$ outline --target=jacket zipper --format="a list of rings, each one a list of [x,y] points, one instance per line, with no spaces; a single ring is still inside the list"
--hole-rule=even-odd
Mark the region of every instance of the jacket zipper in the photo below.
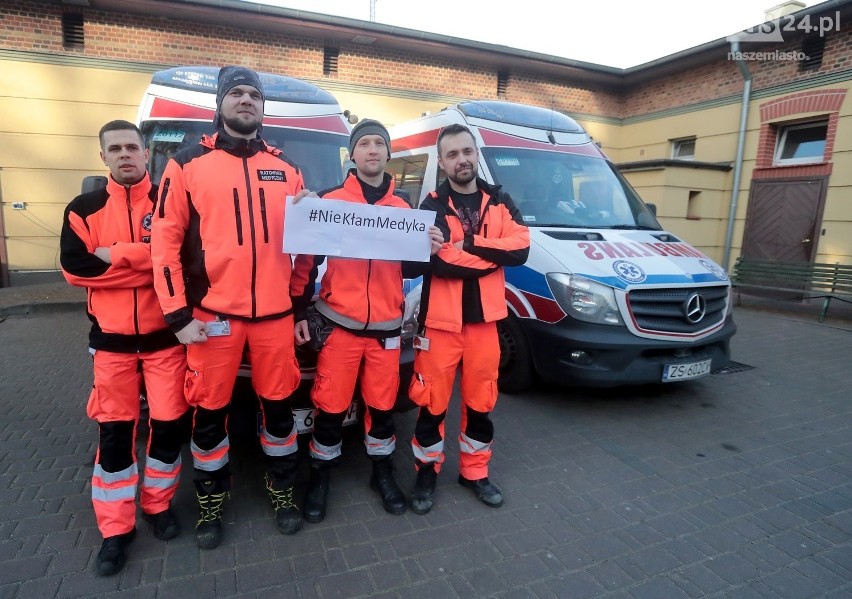
[[[129,187],[125,187],[126,195],[126,203],[128,216],[128,220],[131,242],[135,243],[135,237],[131,199],[131,191]],[[132,289],[133,301],[134,329],[137,335],[139,335],[138,299],[138,291],[135,287]]]
[[[264,237],[264,243],[269,243],[268,227],[266,211],[265,193],[263,188],[260,188],[259,193],[261,218],[263,227]]]
[[[243,160],[247,198],[249,221],[249,229],[251,241],[252,257],[251,280],[251,314],[252,318],[256,318],[257,306],[257,294],[256,290],[257,272],[257,258],[256,237],[253,208],[253,202],[251,190],[251,181],[247,158],[243,156]]]
[[[370,324],[371,312],[370,289],[371,278],[372,264],[371,258],[368,262],[368,271],[366,293],[367,306],[366,321],[364,326],[364,330],[366,330]]]
[[[166,197],[170,184],[170,178],[167,178],[163,184],[160,195],[159,210],[159,217],[162,218],[165,216],[165,201]]]
[[[164,276],[166,281],[167,287],[170,297],[174,297],[175,294],[173,284],[171,278],[171,274],[169,266],[164,266]]]
[[[240,207],[238,191],[235,187],[233,190],[234,207],[236,227],[238,245],[243,245],[242,224],[241,212]]]

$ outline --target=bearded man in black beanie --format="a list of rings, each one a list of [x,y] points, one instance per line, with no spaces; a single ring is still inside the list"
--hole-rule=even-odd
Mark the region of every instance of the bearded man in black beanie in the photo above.
[[[205,550],[221,544],[223,503],[231,484],[227,422],[228,407],[244,347],[248,342],[252,358],[252,383],[263,413],[261,443],[267,461],[266,488],[274,506],[277,528],[284,534],[294,534],[302,527],[302,516],[292,497],[297,465],[297,432],[289,399],[301,380],[295,353],[293,312],[290,289],[291,259],[282,249],[285,197],[307,195],[299,168],[258,136],[264,113],[264,89],[258,73],[241,66],[225,66],[219,71],[214,135],[204,137],[198,145],[182,150],[169,161],[162,178],[158,203],[154,214],[151,244],[155,287],[164,315],[180,342],[186,345],[188,366],[184,387],[188,402],[195,407],[191,447],[200,515],[196,530],[196,543]]]

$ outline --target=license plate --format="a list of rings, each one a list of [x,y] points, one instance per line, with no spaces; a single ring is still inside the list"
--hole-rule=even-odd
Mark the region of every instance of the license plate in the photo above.
[[[662,382],[671,382],[698,378],[709,374],[711,367],[712,360],[708,359],[703,361],[681,364],[668,364],[664,366],[662,378]]]
[[[298,433],[300,434],[313,432],[314,422],[316,415],[316,408],[304,408],[302,409],[293,409],[294,416]],[[348,410],[343,422],[343,426],[349,426],[357,423],[357,414],[358,416],[357,402],[353,401]]]

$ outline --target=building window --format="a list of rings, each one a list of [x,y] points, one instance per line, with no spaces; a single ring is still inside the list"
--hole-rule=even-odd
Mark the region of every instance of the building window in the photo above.
[[[502,99],[506,98],[509,79],[509,74],[505,71],[498,71],[497,78],[497,97]]]
[[[338,69],[339,49],[332,47],[324,47],[323,66],[323,75],[327,77],[336,77],[338,73]]]
[[[700,202],[701,194],[701,190],[690,190],[688,196],[687,213],[686,218],[690,220],[701,220],[701,215]]]
[[[82,13],[64,13],[62,16],[62,23],[63,45],[65,49],[82,49],[84,46],[84,19]]]
[[[781,127],[779,131],[774,158],[774,164],[780,165],[822,162],[824,158],[828,127],[828,121],[820,121]]]
[[[825,46],[825,38],[821,36],[817,37],[813,36],[805,39],[802,43],[801,48],[801,52],[805,57],[799,63],[799,71],[817,70],[821,67]]]
[[[688,138],[672,140],[672,159],[689,160],[693,160],[695,156],[695,150],[696,140],[694,137]]]

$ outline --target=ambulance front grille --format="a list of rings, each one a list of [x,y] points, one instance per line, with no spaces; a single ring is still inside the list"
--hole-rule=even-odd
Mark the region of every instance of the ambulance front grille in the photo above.
[[[714,327],[724,320],[728,295],[728,286],[723,285],[709,287],[655,289],[638,289],[630,291],[628,295],[628,302],[634,321],[638,327],[646,331],[694,334]],[[703,316],[698,319],[699,312],[703,312]]]

